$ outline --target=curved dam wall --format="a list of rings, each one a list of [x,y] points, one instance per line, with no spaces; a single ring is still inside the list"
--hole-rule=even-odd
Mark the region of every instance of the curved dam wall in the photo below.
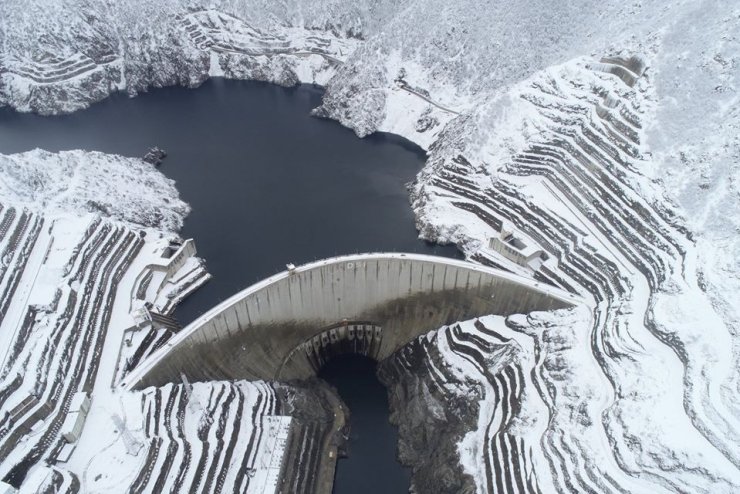
[[[582,300],[564,291],[506,272],[452,259],[412,254],[361,254],[318,261],[273,276],[240,292],[191,323],[124,379],[123,385],[130,389],[179,381],[183,372],[190,380],[243,379],[286,380],[305,378],[315,374],[326,355],[326,346],[338,351],[358,351],[381,361],[418,335],[454,322],[490,314],[506,315],[569,307]]]

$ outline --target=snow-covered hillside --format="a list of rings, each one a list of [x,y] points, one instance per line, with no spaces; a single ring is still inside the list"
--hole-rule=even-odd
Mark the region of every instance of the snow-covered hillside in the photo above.
[[[176,234],[188,209],[169,180],[152,165],[139,159],[79,151],[52,153],[37,151],[0,157],[0,465],[1,486],[6,492],[12,485],[24,493],[57,492],[153,492],[168,488],[174,492],[227,489],[242,492],[273,492],[278,484],[294,487],[313,483],[316,469],[298,465],[284,466],[287,455],[304,457],[313,467],[324,437],[332,433],[336,415],[327,386],[319,381],[291,386],[258,382],[229,382],[189,383],[186,376],[174,385],[132,393],[118,387],[121,377],[166,343],[181,328],[172,315],[178,303],[210,279],[191,239],[183,242]],[[288,452],[289,437],[297,437]]]
[[[49,214],[74,214],[97,213],[140,227],[149,227],[169,232],[178,232],[190,207],[181,200],[172,180],[168,179],[147,162],[137,159],[94,152],[76,151],[52,153],[41,150],[35,150],[30,152],[11,155],[0,155],[0,199],[16,206],[31,208]]]
[[[592,298],[596,309],[478,321],[491,335],[472,322],[444,329],[408,347],[444,369],[433,371],[394,364],[388,388],[432,389],[441,374],[450,385],[416,404],[407,428],[399,417],[406,461],[416,464],[415,485],[423,491],[431,485],[490,492],[734,492],[740,489],[740,207],[740,103],[740,7],[731,1],[591,2],[405,0],[390,2],[224,0],[203,4],[195,1],[5,0],[0,7],[0,103],[24,111],[59,113],[80,109],[119,89],[134,94],[149,87],[173,84],[196,85],[212,75],[283,83],[314,82],[328,87],[319,115],[336,119],[362,136],[378,130],[401,134],[428,150],[429,158],[413,189],[413,205],[423,237],[457,244],[471,260],[502,267]],[[115,158],[96,155],[83,180],[60,164],[87,159],[79,153],[60,158],[38,153],[0,158],[3,180],[0,199],[90,211],[97,207],[118,219],[174,230],[186,209],[179,201],[164,205],[142,194],[135,212],[118,206],[139,193],[122,190],[102,204],[88,188]],[[430,446],[415,440],[425,413],[445,417],[444,407],[464,397],[466,386],[476,386],[475,405],[440,437],[443,455],[433,460],[413,450]],[[433,469],[451,456],[460,459],[460,468]],[[137,172],[146,187],[173,187]],[[28,172],[5,173],[19,159],[29,163]],[[42,158],[60,172],[30,167]],[[443,471],[450,474],[436,485],[430,480]],[[502,395],[516,412],[501,407]]]

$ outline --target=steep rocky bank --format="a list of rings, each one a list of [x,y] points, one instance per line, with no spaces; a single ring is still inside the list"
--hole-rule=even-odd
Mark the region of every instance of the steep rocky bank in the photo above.
[[[441,389],[432,378],[428,360],[440,365],[441,357],[437,349],[423,345],[418,339],[379,364],[378,375],[388,391],[391,412],[390,421],[399,428],[398,458],[401,463],[412,468],[413,475],[411,492],[419,493],[436,492],[443,494],[467,494],[475,492],[475,485],[472,477],[464,472],[459,460],[457,445],[465,435],[476,428],[479,411],[479,401],[483,398],[476,382],[472,379],[467,382],[451,382]]]

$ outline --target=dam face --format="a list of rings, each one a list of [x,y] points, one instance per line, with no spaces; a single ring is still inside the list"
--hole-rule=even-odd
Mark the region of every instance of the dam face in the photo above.
[[[285,271],[243,290],[194,321],[138,367],[123,382],[130,389],[179,381],[182,372],[192,381],[245,379],[282,380],[301,379],[315,375],[324,362],[334,354],[355,352],[382,360],[417,336],[453,322],[490,314],[506,315],[569,307],[579,300],[568,293],[517,275],[457,260],[413,254],[364,254],[327,259]]]

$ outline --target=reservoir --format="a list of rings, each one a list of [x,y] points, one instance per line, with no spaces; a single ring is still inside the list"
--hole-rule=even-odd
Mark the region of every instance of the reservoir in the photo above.
[[[16,153],[39,147],[51,151],[83,149],[140,157],[157,145],[169,153],[160,170],[175,181],[182,198],[193,207],[180,235],[195,238],[199,256],[204,258],[213,279],[184,302],[175,314],[183,325],[241,289],[286,268],[285,263],[300,264],[317,259],[358,252],[401,251],[459,257],[455,247],[431,245],[418,239],[406,188],[424,164],[424,152],[404,139],[383,133],[361,139],[338,123],[311,117],[309,112],[320,104],[322,89],[311,86],[284,88],[269,84],[213,79],[196,90],[177,87],[157,89],[132,99],[120,94],[71,115],[46,117],[0,109],[0,153]],[[358,358],[328,364],[325,376],[338,389],[352,412],[350,450],[351,459],[338,462],[335,494],[370,492],[407,493],[410,474],[395,461],[396,430],[387,423],[388,413],[385,391],[374,376],[374,365]]]

